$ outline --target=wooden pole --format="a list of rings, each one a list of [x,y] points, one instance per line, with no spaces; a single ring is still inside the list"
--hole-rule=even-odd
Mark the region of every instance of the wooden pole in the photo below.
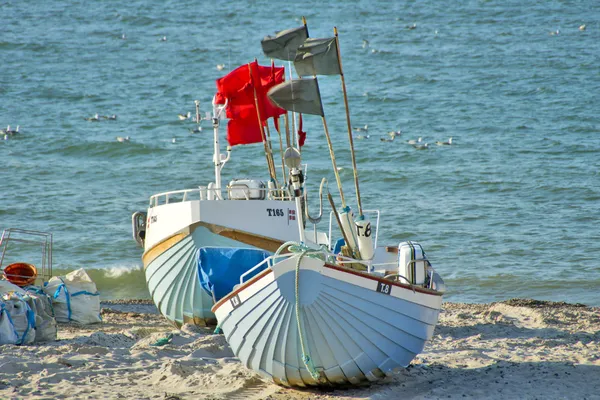
[[[269,126],[268,127],[268,123],[265,128],[266,128],[266,138],[269,151],[269,161],[274,172],[275,174],[276,169],[273,156],[272,144]],[[275,176],[275,180],[276,182],[276,178]]]
[[[336,160],[332,145],[331,139],[329,133],[325,117],[322,115],[322,120],[327,141],[333,168],[339,192],[340,192],[340,196],[343,208],[346,208],[346,204],[343,192],[342,185],[338,169],[337,168]]]
[[[289,119],[288,112],[286,111],[285,115],[284,113],[284,118],[286,133],[286,148],[292,147],[291,146],[290,138],[290,134]]]
[[[280,151],[281,160],[282,166],[282,172],[283,184],[284,186],[287,181],[287,179],[285,169],[284,151],[283,148],[283,141],[279,126],[279,117],[275,117],[278,119],[277,130],[276,128],[279,137]]]
[[[272,152],[268,143],[266,139],[261,117],[258,97],[255,84],[253,80],[252,67],[251,63],[248,63],[250,81],[252,82],[255,104],[255,106],[257,113],[258,122],[261,134],[262,141],[264,146],[266,159],[268,166],[271,179],[276,183],[276,174],[273,161],[272,163]]]
[[[336,27],[334,27],[334,32],[336,40],[336,44],[339,67],[342,86],[343,91],[346,114],[347,127],[350,146],[352,162],[353,166],[354,180],[357,199],[357,203],[359,215],[361,218],[363,215],[363,211],[361,202],[357,168],[356,163],[356,159],[354,147],[353,142],[348,101],[345,80],[342,67],[340,48],[339,43],[338,32]]]
[[[343,91],[346,114],[347,128],[350,146],[354,177],[355,189],[356,189],[357,203],[359,214],[362,218],[363,213],[360,195],[357,166],[356,165],[356,159],[354,147],[353,142],[348,101],[345,80],[342,67],[341,56],[339,41],[338,32],[336,27],[334,27],[334,32],[336,40],[336,44],[339,67],[342,86]]]

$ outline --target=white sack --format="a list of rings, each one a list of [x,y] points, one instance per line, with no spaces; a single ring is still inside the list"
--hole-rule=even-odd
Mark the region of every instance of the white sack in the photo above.
[[[5,310],[8,312],[18,338],[16,342],[17,345],[34,343],[35,337],[35,315],[27,303],[23,298],[23,296],[17,293],[6,293],[2,296],[2,300]]]
[[[16,344],[18,340],[18,336],[16,332],[8,311],[4,302],[0,298],[0,345],[9,344]]]
[[[74,321],[83,324],[89,324],[101,322],[100,311],[100,299],[95,284],[91,279],[84,269],[79,269],[61,277],[52,277],[49,281],[44,284],[44,292],[52,298],[52,303],[54,310],[56,321],[61,322],[65,322]]]

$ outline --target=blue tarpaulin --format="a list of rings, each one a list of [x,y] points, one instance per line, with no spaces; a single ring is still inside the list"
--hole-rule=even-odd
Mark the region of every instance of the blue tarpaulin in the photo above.
[[[271,255],[271,253],[257,249],[234,248],[205,247],[198,250],[197,261],[198,259],[198,274],[201,286],[217,301],[218,301],[233,290],[234,285],[239,284],[241,275],[261,262]],[[249,279],[266,268],[267,264],[265,264],[247,276],[245,280]]]

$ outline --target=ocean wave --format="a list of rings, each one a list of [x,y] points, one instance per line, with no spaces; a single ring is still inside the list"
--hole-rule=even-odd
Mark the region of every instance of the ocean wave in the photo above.
[[[147,289],[143,267],[134,265],[119,265],[106,268],[95,268],[85,269],[88,274],[95,284],[102,300],[123,299],[150,299],[150,295]],[[64,276],[75,269],[53,269],[53,276]]]

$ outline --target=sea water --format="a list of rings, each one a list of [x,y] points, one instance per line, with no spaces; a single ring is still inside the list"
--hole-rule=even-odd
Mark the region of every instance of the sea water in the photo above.
[[[146,209],[152,193],[203,186],[213,179],[211,126],[205,122],[201,134],[189,134],[194,122],[178,120],[177,113],[194,112],[194,100],[199,100],[202,113],[209,111],[216,80],[234,68],[257,58],[262,65],[270,65],[261,50],[260,39],[276,31],[298,26],[305,15],[311,37],[330,37],[338,27],[343,68],[353,126],[368,126],[368,138],[355,140],[363,208],[381,210],[379,245],[396,245],[403,240],[418,240],[448,285],[447,301],[484,302],[520,297],[600,305],[600,235],[598,219],[600,195],[600,121],[599,104],[600,7],[596,1],[470,1],[453,4],[438,1],[400,2],[377,0],[283,3],[262,0],[229,2],[163,1],[4,1],[0,3],[2,30],[0,37],[0,127],[20,125],[20,134],[0,141],[0,226],[53,232],[53,261],[55,275],[83,267],[89,271],[105,298],[149,298],[142,274],[141,251],[131,237],[131,212]],[[356,208],[341,82],[338,76],[319,77],[325,112],[348,203]],[[307,145],[302,149],[314,210],[320,177],[327,176],[332,193],[337,194],[320,117],[304,116]],[[261,144],[236,147],[223,173],[225,182],[233,178],[267,179]],[[422,137],[430,149],[417,150],[405,142]],[[86,121],[95,114],[117,116],[117,120]],[[384,142],[388,131],[403,131],[393,142]],[[453,137],[453,146],[434,145]],[[116,137],[131,137],[128,142],[117,142]]]

